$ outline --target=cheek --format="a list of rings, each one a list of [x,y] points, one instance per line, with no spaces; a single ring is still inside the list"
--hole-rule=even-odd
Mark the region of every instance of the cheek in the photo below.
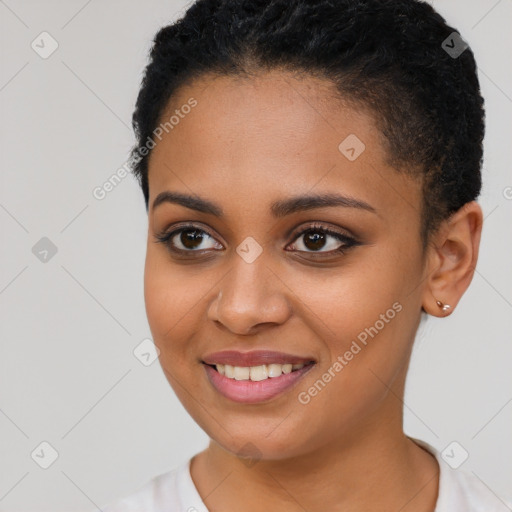
[[[302,274],[300,280],[290,274],[285,281],[299,283],[296,288],[298,314],[324,345],[328,360],[322,363],[327,370],[339,357],[343,358],[344,372],[348,379],[337,379],[339,385],[358,388],[374,384],[377,378],[370,369],[386,383],[390,382],[408,359],[421,309],[421,301],[417,293],[411,293],[416,287],[422,274],[417,255],[402,253],[395,249],[391,243],[386,246],[367,248],[360,258],[355,258],[336,271],[322,274],[309,272]]]
[[[297,283],[293,288],[297,298],[298,315],[313,324],[311,326],[315,332],[324,334],[326,339],[339,339],[342,344],[349,338],[356,338],[361,332],[377,323],[378,331],[384,331],[390,323],[396,323],[396,310],[401,308],[393,304],[398,302],[403,306],[405,301],[409,300],[407,296],[408,292],[404,275],[410,272],[399,264],[386,268],[381,259],[378,264],[368,259],[368,262],[358,261],[328,273],[312,272],[303,272],[299,275],[284,277],[284,282]]]
[[[170,257],[160,248],[148,248],[146,256],[144,275],[144,291],[146,314],[155,345],[160,349],[160,361],[171,371],[183,377],[194,370],[193,364],[198,358],[198,346],[205,343],[204,320],[208,310],[208,301],[214,286],[222,283],[223,273],[198,265],[177,264],[170,261]]]
[[[198,304],[204,294],[199,278],[190,279],[190,275],[185,276],[178,266],[171,264],[163,251],[148,249],[146,257],[144,273],[144,291],[146,314],[154,342],[160,351],[159,360],[164,374],[176,395],[188,410],[194,406],[190,401],[190,393],[183,388],[184,383],[188,383],[185,388],[190,389],[192,380],[197,369],[194,365],[190,353],[191,344],[187,342],[197,327],[194,312],[194,306]]]
[[[198,303],[202,294],[200,280],[187,276],[175,265],[171,265],[163,250],[148,249],[145,265],[144,276],[144,292],[146,312],[148,320],[155,343],[162,352],[178,346],[175,342],[171,345],[170,340],[180,341],[180,335],[193,313],[194,305]]]

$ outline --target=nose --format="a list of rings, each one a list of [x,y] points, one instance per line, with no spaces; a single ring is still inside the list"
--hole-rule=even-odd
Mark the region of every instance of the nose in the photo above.
[[[233,267],[221,281],[218,295],[210,305],[208,312],[208,319],[220,324],[233,333],[240,335],[254,334],[266,327],[282,325],[291,316],[291,307],[286,295],[287,287],[267,265],[265,259],[261,256],[251,263],[247,263],[235,253]]]

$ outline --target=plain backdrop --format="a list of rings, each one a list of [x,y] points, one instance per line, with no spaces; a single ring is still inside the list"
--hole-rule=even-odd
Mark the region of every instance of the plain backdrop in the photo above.
[[[1,0],[0,5],[1,63],[0,89],[1,159],[0,208],[1,242],[0,291],[0,511],[96,511],[98,506],[133,492],[153,476],[169,470],[207,446],[207,438],[181,406],[167,382],[157,360],[147,367],[133,354],[138,344],[151,336],[144,309],[143,281],[147,220],[142,193],[130,174],[101,201],[92,194],[125,163],[132,143],[131,116],[151,41],[157,30],[182,14],[187,3],[179,1],[74,0],[70,1]],[[480,256],[473,282],[452,316],[442,320],[430,317],[420,328],[411,364],[405,401],[405,426],[407,434],[425,440],[441,450],[456,440],[470,455],[460,468],[474,473],[496,494],[511,494],[512,484],[512,235],[511,115],[512,111],[511,35],[512,3],[508,0],[435,0],[434,5],[461,33],[474,50],[488,115],[481,201],[485,217]],[[57,44],[57,48],[47,59],[40,56]],[[41,467],[57,457],[47,469]]]

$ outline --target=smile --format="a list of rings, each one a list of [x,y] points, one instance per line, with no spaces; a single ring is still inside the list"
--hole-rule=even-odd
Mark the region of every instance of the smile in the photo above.
[[[311,358],[306,358],[270,351],[256,351],[244,353],[233,351],[217,352],[205,357],[202,362],[210,383],[216,391],[225,397],[235,402],[251,404],[267,401],[274,398],[290,389],[310,371],[315,365],[315,361]]]
[[[215,365],[216,370],[222,375],[230,379],[241,380],[261,381],[270,378],[275,378],[279,377],[283,374],[288,374],[299,369],[303,368],[306,364],[290,364],[292,363],[283,364],[271,363],[273,364],[245,367],[220,364]]]

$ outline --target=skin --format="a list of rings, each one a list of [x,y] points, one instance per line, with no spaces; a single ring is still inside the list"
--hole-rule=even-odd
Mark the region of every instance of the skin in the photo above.
[[[319,78],[294,76],[288,72],[275,70],[247,78],[204,76],[181,88],[169,106],[166,118],[193,96],[198,103],[152,150],[149,165],[149,216],[145,282],[145,299],[147,316],[165,375],[184,407],[211,439],[209,447],[191,459],[191,477],[210,512],[239,510],[241,502],[245,512],[269,510],[294,511],[342,510],[348,512],[375,510],[433,512],[437,498],[439,468],[435,458],[404,435],[402,425],[404,386],[410,355],[422,310],[437,317],[450,315],[470,283],[477,260],[483,212],[476,202],[469,203],[444,222],[424,254],[420,238],[420,182],[398,172],[387,164],[386,147],[372,115],[336,98],[332,84]],[[294,388],[262,404],[239,404],[222,397],[209,383],[201,359],[207,353],[229,349],[241,350],[266,349],[312,357],[317,364]],[[299,403],[298,394],[309,389],[356,340],[359,333],[374,324],[398,301],[402,309],[308,404]],[[317,208],[275,219],[270,212],[270,203],[301,194],[317,194],[336,192],[369,203],[377,212],[341,206]],[[178,258],[154,236],[190,221],[208,234],[198,248]],[[223,219],[171,203],[163,203],[153,210],[154,197],[165,190],[193,194],[218,204],[224,212]],[[307,245],[303,232],[314,221],[361,242],[341,255],[331,251],[344,244],[328,234],[324,246]],[[355,134],[367,146],[357,159],[350,162],[337,147],[350,134]],[[253,263],[247,263],[235,250],[248,237],[254,238],[264,251]],[[441,311],[435,299],[451,305],[451,310]]]

